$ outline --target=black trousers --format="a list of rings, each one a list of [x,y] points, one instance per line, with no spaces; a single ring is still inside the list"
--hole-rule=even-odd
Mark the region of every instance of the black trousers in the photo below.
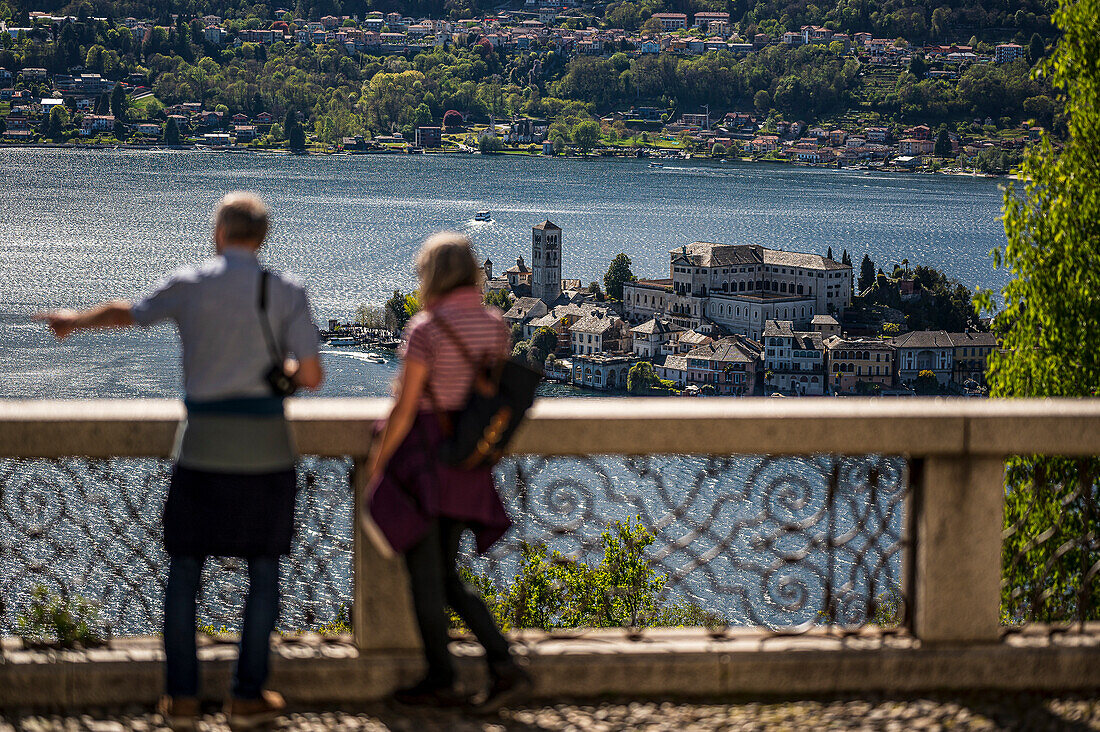
[[[434,684],[452,685],[455,675],[452,659],[448,651],[449,625],[445,610],[445,604],[450,606],[463,620],[483,646],[491,669],[510,664],[509,644],[498,629],[492,616],[477,591],[462,581],[457,571],[456,562],[461,534],[465,527],[462,523],[445,518],[436,518],[424,539],[405,554],[410,580],[416,617],[421,634],[428,667],[427,680]]]

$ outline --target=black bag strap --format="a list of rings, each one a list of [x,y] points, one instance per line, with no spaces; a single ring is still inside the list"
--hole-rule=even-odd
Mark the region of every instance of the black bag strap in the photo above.
[[[486,366],[486,359],[476,360],[469,349],[452,326],[439,316],[433,314],[432,322],[438,325],[449,340],[456,346],[462,357],[474,370],[475,383],[478,376],[478,371]],[[445,436],[449,437],[453,435],[454,430],[452,421],[447,413],[440,408],[437,398],[431,386],[430,374],[425,384],[425,391],[437,419],[441,426]]]
[[[266,269],[261,269],[261,276],[259,288],[259,297],[258,302],[259,316],[266,345],[272,359],[275,364],[281,365],[284,359],[280,355],[267,312],[268,281],[270,274]]]

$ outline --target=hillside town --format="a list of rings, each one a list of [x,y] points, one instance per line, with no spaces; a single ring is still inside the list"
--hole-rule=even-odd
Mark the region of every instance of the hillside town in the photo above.
[[[891,337],[852,314],[853,267],[822,255],[784,251],[759,245],[730,245],[696,242],[669,250],[669,277],[624,280],[621,300],[607,298],[596,284],[562,277],[564,233],[555,223],[545,221],[533,227],[530,260],[521,256],[502,272],[488,258],[483,264],[486,301],[508,307],[503,317],[512,329],[515,355],[544,366],[547,378],[586,389],[655,394],[750,396],[898,395],[933,394],[986,395],[986,359],[999,346],[993,334],[969,328],[961,332],[930,330],[899,332]],[[339,329],[334,321],[329,325],[334,333],[354,331],[352,325]],[[909,287],[910,299],[922,297],[916,289]]]
[[[1000,172],[1027,143],[1041,138],[1042,127],[988,116],[970,119],[966,131],[885,122],[876,115],[850,115],[826,121],[786,119],[769,111],[767,99],[730,107],[636,104],[599,112],[596,139],[554,126],[555,119],[463,109],[422,113],[405,127],[343,136],[310,128],[308,115],[299,109],[285,119],[281,112],[255,104],[234,108],[197,98],[164,104],[157,99],[165,94],[154,74],[141,68],[127,72],[114,50],[90,51],[83,63],[60,71],[40,67],[0,68],[0,134],[4,143],[173,145],[252,149],[285,146],[291,117],[308,128],[301,145],[327,143],[327,151],[365,152],[443,150],[463,152],[508,150],[533,154],[675,155],[784,161],[811,166],[888,166],[893,169],[919,169],[932,159],[980,161],[982,171]],[[350,59],[412,57],[440,48],[486,47],[489,53],[523,60],[524,84],[542,84],[545,63],[561,64],[563,59],[621,57],[630,61],[664,54],[682,58],[720,52],[744,59],[772,47],[819,47],[859,63],[860,75],[888,85],[906,70],[928,81],[955,85],[969,67],[1027,63],[1029,50],[1017,43],[922,45],[860,33],[846,34],[811,24],[774,36],[761,32],[742,38],[725,12],[655,13],[636,31],[580,25],[585,15],[575,5],[527,1],[525,8],[467,20],[447,20],[374,12],[364,17],[327,15],[313,21],[276,10],[277,21],[245,23],[212,15],[162,26],[152,19],[92,19],[127,37],[125,46],[140,50],[177,48],[179,33],[192,33],[211,54],[233,49],[301,46],[329,50]],[[0,22],[0,36],[9,47],[19,43],[56,44],[67,26],[84,20],[32,11],[25,27]]]

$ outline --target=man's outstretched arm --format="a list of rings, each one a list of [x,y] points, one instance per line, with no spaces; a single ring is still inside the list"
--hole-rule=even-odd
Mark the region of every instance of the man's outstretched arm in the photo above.
[[[130,302],[121,300],[108,302],[83,311],[64,309],[36,314],[35,319],[45,321],[58,339],[62,340],[76,330],[106,328],[122,328],[134,325]]]

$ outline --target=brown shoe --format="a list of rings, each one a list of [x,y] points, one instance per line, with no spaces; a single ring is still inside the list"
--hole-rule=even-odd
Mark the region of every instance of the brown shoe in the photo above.
[[[167,726],[174,730],[186,731],[195,730],[196,719],[200,713],[199,701],[193,697],[171,697],[166,695],[159,698],[156,705],[156,709]]]
[[[273,722],[282,712],[286,706],[285,700],[279,693],[268,690],[263,690],[259,699],[244,699],[234,698],[227,702],[225,710],[229,725],[234,730],[245,730]]]

